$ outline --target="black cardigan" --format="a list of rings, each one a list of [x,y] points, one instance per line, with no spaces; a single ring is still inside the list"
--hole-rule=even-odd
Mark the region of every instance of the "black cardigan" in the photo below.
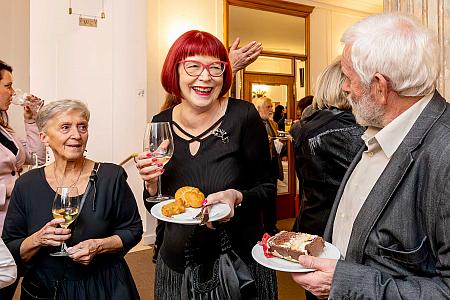
[[[228,138],[228,142],[223,141],[219,136],[211,135],[201,139],[201,145],[196,155],[191,155],[188,142],[174,133],[174,153],[171,160],[165,166],[165,171],[162,176],[162,188],[163,194],[174,195],[177,189],[186,185],[198,187],[205,195],[232,188],[242,191],[244,197],[242,205],[235,210],[235,216],[225,225],[232,240],[234,249],[244,260],[251,261],[251,249],[261,237],[263,233],[261,217],[261,208],[263,203],[275,195],[276,191],[275,185],[270,182],[270,158],[267,133],[258,113],[251,103],[245,101],[229,98],[225,116],[219,128],[224,130]],[[184,256],[185,245],[196,226],[165,223],[164,236],[160,250],[161,255],[165,263],[172,269],[179,272],[183,272],[185,263]],[[202,227],[195,243],[200,247],[200,252],[205,260],[212,259],[216,250],[215,242],[217,237],[213,230]],[[154,116],[153,121],[172,121],[172,108]],[[149,211],[152,204],[145,203]],[[161,229],[156,233],[162,235]]]

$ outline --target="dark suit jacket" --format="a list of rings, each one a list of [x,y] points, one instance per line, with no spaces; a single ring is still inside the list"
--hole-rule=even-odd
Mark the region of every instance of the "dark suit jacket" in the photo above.
[[[338,261],[330,293],[330,299],[450,299],[450,106],[437,92],[421,114],[393,156],[368,196],[355,220],[349,243],[345,261]],[[362,148],[350,167],[344,178],[339,190],[327,224],[325,239],[331,240],[335,215],[344,187],[352,171],[360,159],[364,148]]]
[[[272,166],[271,166],[273,169],[271,173],[275,176],[274,177],[275,183],[277,179],[278,179],[282,181],[284,180],[284,176],[282,164],[280,155],[277,153],[275,148],[273,139],[271,139],[269,143]],[[270,119],[267,119],[268,123],[272,130],[276,137],[278,134],[278,127],[277,123]],[[268,135],[271,136],[271,135],[268,131]]]

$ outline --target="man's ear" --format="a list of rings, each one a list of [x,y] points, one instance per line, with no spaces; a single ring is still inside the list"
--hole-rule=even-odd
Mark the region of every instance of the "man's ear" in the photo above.
[[[373,84],[375,99],[380,103],[384,105],[387,103],[389,92],[389,85],[388,81],[383,75],[379,73],[375,73],[373,81],[372,80]]]

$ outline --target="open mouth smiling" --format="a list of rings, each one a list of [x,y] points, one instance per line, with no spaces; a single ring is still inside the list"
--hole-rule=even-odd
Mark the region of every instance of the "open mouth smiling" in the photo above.
[[[195,86],[191,88],[198,94],[210,94],[213,89],[212,87],[199,87]]]

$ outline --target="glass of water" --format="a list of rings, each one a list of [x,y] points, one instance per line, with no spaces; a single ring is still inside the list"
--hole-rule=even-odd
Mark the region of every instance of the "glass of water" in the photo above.
[[[12,103],[17,105],[24,106],[28,106],[34,111],[38,112],[40,108],[44,105],[44,100],[43,100],[23,91],[20,89],[15,89],[15,91],[12,97]]]

